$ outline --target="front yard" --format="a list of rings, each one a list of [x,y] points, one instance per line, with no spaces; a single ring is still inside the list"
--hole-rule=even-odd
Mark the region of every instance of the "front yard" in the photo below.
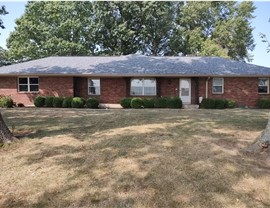
[[[259,160],[241,154],[239,150],[254,141],[266,125],[269,111],[265,110],[232,109],[228,110],[185,110],[157,109],[134,110],[42,109],[28,108],[30,109],[2,109],[3,116],[9,126],[21,140],[11,145],[0,148],[0,207],[141,207],[238,207],[270,207],[270,169]]]

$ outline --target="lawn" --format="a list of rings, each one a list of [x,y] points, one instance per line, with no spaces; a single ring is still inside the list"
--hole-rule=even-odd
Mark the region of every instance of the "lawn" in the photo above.
[[[221,110],[171,110],[167,109],[157,110],[95,110],[81,109],[77,110],[63,109],[47,109],[24,108],[20,109],[3,109],[2,113],[11,130],[21,139],[16,143],[0,148],[0,207],[75,207],[194,207],[238,207],[270,207],[270,168],[259,158],[243,155],[241,149],[252,143],[266,125],[269,111],[265,110],[237,109]]]

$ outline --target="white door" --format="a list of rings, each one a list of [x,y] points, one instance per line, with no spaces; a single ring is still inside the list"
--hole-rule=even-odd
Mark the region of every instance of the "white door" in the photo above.
[[[191,104],[191,79],[186,79],[186,78],[184,79],[180,79],[180,84],[179,89],[180,95],[179,95],[184,105],[185,104]]]

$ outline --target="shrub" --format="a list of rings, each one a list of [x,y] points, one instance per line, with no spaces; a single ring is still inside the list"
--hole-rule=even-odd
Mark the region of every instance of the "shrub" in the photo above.
[[[0,107],[10,108],[13,107],[14,104],[12,99],[9,97],[1,97],[0,100]]]
[[[235,108],[237,104],[235,100],[232,100],[228,99],[230,100],[226,100],[226,108]]]
[[[71,97],[66,97],[63,99],[62,106],[64,108],[71,108],[72,107],[71,102],[72,104],[72,99],[74,98]]]
[[[154,107],[157,108],[166,108],[167,105],[166,98],[163,98],[162,97],[154,99]]]
[[[259,99],[258,102],[258,107],[264,109],[269,109],[270,107],[270,99],[268,99],[262,98],[264,99]]]
[[[166,104],[167,108],[182,108],[182,102],[180,98],[178,97],[170,97],[166,98]]]
[[[62,107],[63,99],[62,97],[54,97],[53,100],[53,107],[60,108]]]
[[[143,98],[145,99],[141,99],[143,100],[143,104],[144,108],[154,108],[154,99],[149,99]]]
[[[89,98],[86,102],[86,106],[89,108],[98,108],[99,106],[99,100],[95,98]]]
[[[131,101],[131,107],[134,108],[140,108],[144,107],[144,105],[143,107],[144,103],[142,99],[140,98],[133,98]]]
[[[225,109],[227,102],[225,99],[215,99],[215,108],[218,109]]]
[[[84,103],[85,103],[83,99],[79,97],[74,97],[72,100],[71,104],[72,108],[83,108],[84,107]]]
[[[122,98],[120,102],[120,105],[124,108],[131,108],[131,102],[132,98]]]
[[[214,109],[215,107],[215,100],[210,98],[204,98],[201,103],[200,106],[201,108],[210,109]]]
[[[34,100],[34,105],[37,107],[43,107],[45,104],[45,97],[41,96],[37,96]]]
[[[45,106],[48,107],[53,107],[53,101],[54,97],[50,96],[46,96],[48,97],[45,97]]]

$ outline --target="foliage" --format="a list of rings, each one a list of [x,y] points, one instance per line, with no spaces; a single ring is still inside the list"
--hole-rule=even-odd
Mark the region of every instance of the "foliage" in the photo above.
[[[167,108],[182,108],[182,102],[180,98],[178,97],[170,97],[166,98],[166,104]]]
[[[210,98],[204,98],[201,103],[200,106],[200,108],[210,109],[214,109],[215,107],[215,100]]]
[[[161,97],[159,98],[155,98],[154,101],[154,107],[157,108],[166,108],[167,107],[167,103],[166,98]]]
[[[262,98],[263,99],[259,99],[258,102],[258,107],[264,109],[270,109],[270,99]]]
[[[37,107],[43,107],[45,104],[45,97],[41,96],[37,96],[34,100],[34,105]]]
[[[90,98],[88,99],[87,99],[86,103],[86,107],[91,108],[97,109],[99,106],[99,100],[95,98]]]
[[[74,98],[70,97],[64,97],[62,105],[63,108],[71,108],[72,107],[71,102],[72,104],[72,99]]]
[[[122,98],[120,102],[120,105],[124,108],[131,108],[131,102],[132,98]]]
[[[226,100],[226,108],[234,108],[238,105],[237,104],[235,100],[228,99],[230,100]]]
[[[8,13],[5,8],[5,6],[1,6],[0,9],[0,16],[3,15],[9,14]],[[5,29],[5,27],[2,19],[0,17],[0,28]]]
[[[12,99],[10,97],[6,96],[2,97],[0,97],[0,107],[9,108],[13,107],[14,104]]]
[[[48,107],[53,107],[53,101],[54,97],[52,96],[46,96],[45,99],[45,106]]]
[[[62,105],[64,98],[62,97],[54,97],[53,100],[53,107],[60,108],[62,107]]]
[[[85,103],[83,99],[79,97],[74,97],[72,100],[71,104],[72,108],[83,108]]]
[[[151,99],[149,99],[145,98],[141,99],[143,100],[143,107],[146,108],[154,108],[154,99],[149,98]]]
[[[131,103],[131,107],[134,108],[142,108],[144,104],[143,100],[140,98],[132,98]]]
[[[254,49],[254,40],[252,34],[251,20],[255,17],[251,14],[256,10],[252,2],[194,2],[190,1],[184,2],[134,1],[130,2],[112,1],[101,1],[85,2],[38,1],[27,3],[24,15],[16,21],[15,31],[8,38],[9,57],[17,61],[22,61],[56,55],[63,56],[74,55],[122,55],[139,53],[149,55],[195,55],[220,56],[240,60],[249,59],[248,51]]]
[[[228,99],[216,99],[208,98],[204,98],[201,103],[200,106],[200,108],[211,109],[220,109],[231,108],[235,108],[237,104],[236,101],[230,99],[226,100]]]
[[[226,103],[227,103],[225,99],[216,99],[214,100],[215,102],[215,108],[218,109],[225,109],[226,105]]]

